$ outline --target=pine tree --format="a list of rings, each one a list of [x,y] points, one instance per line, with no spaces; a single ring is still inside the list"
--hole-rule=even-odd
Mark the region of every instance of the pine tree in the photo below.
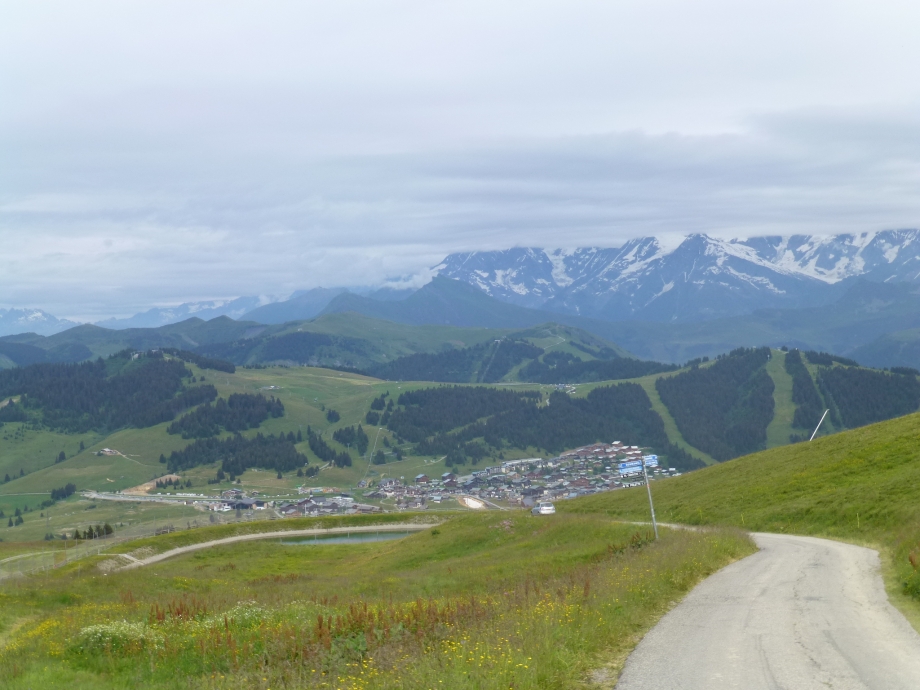
[[[66,460],[66,455],[64,451],[62,449],[58,455],[56,462],[58,463],[62,462]]]
[[[8,525],[6,526],[11,527],[15,526],[14,525],[13,520],[12,518],[9,518]]]

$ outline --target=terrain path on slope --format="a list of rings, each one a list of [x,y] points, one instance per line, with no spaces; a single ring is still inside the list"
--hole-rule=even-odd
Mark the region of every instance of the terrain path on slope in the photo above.
[[[705,580],[647,634],[627,660],[616,690],[775,690],[828,690],[914,690],[920,687],[920,636],[888,601],[879,572],[879,554],[869,549],[823,539],[771,534],[753,534],[761,551],[729,566]]]
[[[152,564],[179,555],[203,549],[246,541],[289,538],[311,536],[324,537],[357,534],[372,534],[382,532],[412,532],[421,531],[438,526],[441,522],[429,523],[407,523],[401,524],[395,523],[376,526],[360,526],[304,529],[245,534],[178,547],[164,552],[141,559],[137,559],[132,556],[126,556],[133,561],[118,570],[127,570]],[[110,554],[116,556],[126,554]]]

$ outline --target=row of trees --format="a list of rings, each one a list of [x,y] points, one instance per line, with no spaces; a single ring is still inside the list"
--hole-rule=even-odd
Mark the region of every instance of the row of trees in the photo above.
[[[284,407],[280,399],[268,398],[260,394],[235,393],[230,395],[229,399],[219,398],[213,405],[209,403],[201,406],[172,423],[166,430],[171,434],[181,434],[183,438],[205,438],[217,435],[223,430],[237,432],[257,427],[269,417],[278,418],[284,415]]]
[[[689,371],[670,377],[658,378],[656,388],[663,402],[671,413],[682,435],[687,442],[721,461],[764,448],[766,443],[766,430],[774,415],[773,381],[764,368],[771,355],[769,347],[752,349],[740,348],[720,357],[709,367],[693,367]]]
[[[72,483],[67,483],[64,487],[52,489],[50,493],[52,501],[64,500],[76,492],[76,486]]]
[[[364,455],[367,451],[369,444],[369,439],[360,424],[359,425],[340,428],[333,433],[333,439],[341,444],[349,447],[353,447],[358,451],[359,455]]]
[[[236,477],[251,468],[258,468],[286,472],[295,470],[308,464],[308,458],[296,449],[293,435],[264,435],[260,433],[253,438],[248,439],[238,434],[222,440],[215,438],[200,439],[178,451],[173,451],[166,461],[168,469],[172,472],[176,472],[221,461],[221,471]]]
[[[107,523],[102,525],[90,526],[81,532],[78,528],[74,529],[73,536],[73,540],[90,540],[103,538],[114,533],[114,529]]]
[[[236,368],[234,364],[228,361],[216,358],[209,357],[189,351],[172,348],[165,348],[161,351],[193,364],[202,369],[207,369],[230,373],[235,373]]]
[[[308,425],[307,432],[307,438],[310,449],[317,457],[326,462],[332,463],[338,467],[345,467],[353,465],[352,459],[349,453],[342,451],[337,452],[325,442],[325,440],[317,434]]]

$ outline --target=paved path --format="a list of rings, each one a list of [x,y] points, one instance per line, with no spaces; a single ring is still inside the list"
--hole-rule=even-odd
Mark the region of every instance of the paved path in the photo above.
[[[376,526],[366,526],[318,528],[295,530],[284,530],[269,532],[246,534],[179,547],[140,560],[125,554],[111,554],[126,556],[134,561],[124,566],[118,570],[127,570],[159,562],[178,555],[212,547],[245,541],[310,536],[323,536],[386,532],[401,532],[422,531],[437,526],[439,521],[425,524],[416,523],[396,524],[388,524]]]
[[[762,551],[733,564],[705,580],[647,634],[628,659],[616,689],[621,690],[775,690],[839,689],[844,690],[920,690],[920,636],[888,601],[879,572],[878,553],[869,549],[822,539],[769,534],[752,535]]]

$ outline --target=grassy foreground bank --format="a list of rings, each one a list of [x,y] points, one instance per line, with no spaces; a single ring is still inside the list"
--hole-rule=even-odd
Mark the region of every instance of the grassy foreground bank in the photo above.
[[[889,590],[894,582],[899,593],[920,600],[920,413],[798,444],[765,451],[652,485],[659,519],[668,522],[735,526],[754,531],[783,532],[836,538],[880,548],[888,571]],[[602,514],[621,519],[648,520],[648,497],[643,489],[600,494],[560,505],[561,510],[574,513]]]
[[[564,688],[578,686],[590,678],[614,677],[626,654],[668,607],[708,574],[754,550],[749,540],[737,529],[698,533],[665,531],[656,543],[645,528],[619,524],[602,515],[558,515],[548,519],[497,512],[463,515],[404,539],[370,544],[307,546],[264,541],[213,547],[130,572],[58,572],[46,579],[22,581],[0,592],[0,677],[8,688],[65,687],[71,688],[302,688]]]

